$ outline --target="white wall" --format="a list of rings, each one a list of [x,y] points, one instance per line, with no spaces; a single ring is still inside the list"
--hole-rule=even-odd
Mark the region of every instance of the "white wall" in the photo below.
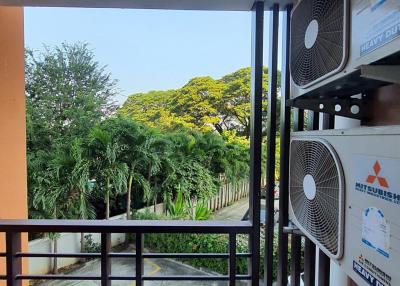
[[[80,233],[61,233],[58,242],[58,253],[80,253]],[[29,258],[29,274],[46,274],[52,271],[52,258]],[[52,245],[52,241],[48,238],[44,238],[31,241],[28,244],[28,251],[31,253],[51,253],[53,248]],[[57,260],[58,268],[62,268],[78,262],[80,260],[76,258],[58,258]],[[111,245],[116,246],[125,242],[125,234],[121,233],[115,233],[111,235]],[[99,233],[91,233],[93,242],[98,243],[102,241]],[[110,220],[118,220],[126,218],[126,214],[115,216],[110,218]],[[158,204],[156,207],[156,213],[160,214],[163,210],[163,204]],[[145,212],[147,208],[139,209],[139,212]],[[153,212],[153,206],[148,208],[150,212]]]

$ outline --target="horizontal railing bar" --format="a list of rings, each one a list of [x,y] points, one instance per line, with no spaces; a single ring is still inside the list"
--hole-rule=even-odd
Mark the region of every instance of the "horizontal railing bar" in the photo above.
[[[225,253],[147,253],[142,255],[145,258],[225,258],[229,258],[229,254]],[[236,257],[251,257],[251,253],[238,253],[237,252]]]
[[[136,276],[115,276],[111,275],[110,277],[109,275],[109,280],[118,281],[131,281],[136,280]]]
[[[62,275],[52,274],[48,274],[46,275],[17,275],[16,278],[18,280],[101,280],[101,276],[93,275],[95,276],[85,275]]]
[[[143,281],[209,281],[213,280],[222,281],[229,281],[229,276],[224,275],[220,276],[215,275],[211,276],[201,275],[202,276],[181,275],[183,276],[176,275],[172,276],[143,276]],[[15,279],[22,280],[83,280],[101,280],[101,276],[79,275],[63,275],[49,274],[47,275],[17,275]],[[119,281],[131,281],[137,278],[134,276],[110,276],[108,280]],[[250,280],[252,276],[248,275],[236,275],[235,280]],[[7,276],[0,276],[0,280],[5,280]]]
[[[252,224],[248,221],[195,221],[173,220],[9,220],[0,220],[0,232],[80,232],[103,233],[205,233],[250,233],[252,229]]]
[[[0,275],[0,280],[6,280],[7,278],[7,276],[5,275]]]
[[[25,257],[36,258],[34,257],[41,258],[43,257],[48,258],[55,258],[53,257],[62,258],[101,258],[101,254],[99,253],[18,253],[14,256],[17,257]]]
[[[223,275],[219,276],[215,275],[211,276],[202,275],[198,276],[184,275],[174,275],[172,276],[143,276],[142,280],[147,281],[229,281],[229,276]],[[252,276],[248,275],[236,275],[235,280],[250,280]]]
[[[6,252],[0,252],[0,257],[6,257]]]
[[[146,253],[142,254],[143,258],[229,258],[229,254],[225,253]],[[14,256],[18,258],[24,257],[35,258],[55,258],[53,257],[62,258],[101,258],[101,253],[41,253],[43,252],[35,253],[29,253],[19,252]],[[133,253],[110,253],[109,256],[111,258],[135,258],[137,254]],[[251,257],[251,253],[237,253],[235,257]]]

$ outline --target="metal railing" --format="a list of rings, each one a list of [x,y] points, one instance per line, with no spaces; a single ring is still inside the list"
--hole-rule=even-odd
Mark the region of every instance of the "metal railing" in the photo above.
[[[135,281],[137,286],[142,286],[144,281],[228,281],[230,286],[236,285],[237,280],[251,280],[251,274],[241,275],[236,274],[236,258],[241,257],[252,259],[252,253],[236,253],[237,234],[252,234],[252,224],[247,221],[176,221],[136,221],[132,220],[124,221],[90,220],[0,220],[0,232],[6,233],[6,253],[0,253],[0,257],[6,257],[6,275],[0,275],[0,280],[6,280],[8,286],[21,285],[23,280],[94,280],[101,281],[102,286],[110,286],[112,281]],[[144,253],[144,234],[152,234],[154,233],[184,233],[207,234],[229,234],[228,253]],[[101,253],[39,253],[21,252],[21,234],[30,232],[68,232],[75,233],[88,232],[101,234]],[[195,276],[191,275],[161,276],[144,276],[144,266],[143,262],[145,258],[171,258],[175,259],[210,258],[228,259],[228,275],[205,275]],[[78,275],[58,274],[34,275],[22,273],[22,259],[30,257],[61,258],[96,258],[101,260],[101,268],[100,275]],[[135,234],[135,253],[116,253],[111,251],[111,233],[126,233]],[[111,274],[111,258],[134,258],[136,266],[131,276],[117,276]]]

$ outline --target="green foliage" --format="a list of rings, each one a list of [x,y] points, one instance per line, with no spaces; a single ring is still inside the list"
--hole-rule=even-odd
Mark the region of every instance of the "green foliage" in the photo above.
[[[85,240],[85,244],[84,248],[86,253],[100,253],[101,251],[101,244],[99,243],[94,242],[94,241],[91,234],[88,234],[84,236]]]
[[[244,130],[235,130],[233,122],[227,123],[232,115],[226,117],[227,107],[224,102],[227,97],[227,88],[236,81],[248,85],[250,77],[248,68],[219,80],[208,77],[201,77],[190,80],[183,88],[176,91],[152,92],[131,97],[119,112],[122,116],[110,116],[114,109],[111,99],[116,93],[115,82],[100,64],[95,60],[93,52],[88,49],[87,45],[78,43],[45,49],[42,53],[26,51],[27,142],[28,168],[29,216],[33,218],[70,218],[81,219],[102,218],[104,209],[106,218],[113,212],[121,213],[120,200],[125,197],[125,210],[129,217],[131,206],[156,204],[161,201],[170,202],[179,200],[179,192],[184,198],[184,208],[189,210],[191,202],[198,202],[184,217],[203,219],[209,215],[202,201],[214,195],[224,180],[236,183],[247,179],[249,168],[248,140],[239,136]],[[248,92],[243,86],[242,94]]]
[[[155,252],[164,253],[228,253],[229,237],[224,234],[146,234],[144,239],[145,247]],[[228,271],[228,263],[226,259],[209,259],[199,258],[197,259],[180,259],[184,262],[195,267],[205,268],[223,275],[227,275]],[[248,235],[239,234],[237,237],[237,253],[249,253],[249,248],[248,243],[249,239]],[[275,233],[273,247],[273,280],[277,279],[278,251],[277,233]],[[259,234],[261,239],[260,248],[260,276],[263,277],[265,249],[265,238],[263,232]],[[237,258],[237,268],[236,270],[238,274],[247,274],[248,261],[247,258]],[[134,219],[145,220],[157,220],[165,218],[152,213],[139,213],[134,216]],[[289,247],[288,270],[290,265],[290,240],[288,246]]]
[[[170,217],[171,216],[173,218],[184,218],[187,214],[187,210],[186,205],[182,191],[178,191],[175,202],[169,203],[167,205],[167,211]]]
[[[198,201],[194,208],[193,215],[193,220],[208,220],[211,216],[212,212],[211,211],[207,206],[207,205],[204,200],[199,200],[201,201]]]
[[[230,130],[248,139],[250,132],[250,94],[251,72],[250,68],[242,68],[217,80],[210,77],[197,77],[192,79],[180,89],[165,91],[153,91],[146,93],[133,94],[126,101],[122,107],[118,111],[119,114],[131,118],[148,126],[161,128],[164,130],[174,130],[187,129],[198,130],[203,132],[216,131],[220,134]],[[267,99],[268,81],[268,69],[264,67],[264,79],[263,84],[264,98]],[[263,110],[266,111],[267,103],[265,100]],[[264,118],[263,122],[266,122],[266,113],[264,113]]]

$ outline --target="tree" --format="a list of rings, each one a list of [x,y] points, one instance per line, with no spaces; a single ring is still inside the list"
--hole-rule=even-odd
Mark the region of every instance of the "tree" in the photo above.
[[[128,176],[126,200],[126,217],[128,220],[131,216],[131,200],[134,186],[141,187],[145,193],[150,193],[150,188],[149,183],[143,174],[144,170],[150,163],[150,161],[153,156],[148,147],[148,140],[145,128],[132,120],[121,117],[116,117],[114,118],[110,118],[103,123],[103,128],[110,132],[115,139],[123,146],[123,152],[121,155],[121,159],[128,167]]]
[[[44,51],[40,53],[30,50],[26,50],[26,81],[28,150],[30,151],[48,147],[54,139],[65,136],[70,137],[87,133],[89,129],[115,109],[112,99],[116,92],[116,82],[111,79],[111,75],[105,71],[105,67],[100,65],[94,58],[94,53],[89,49],[87,44],[80,43],[72,44],[64,43],[53,48],[46,47]]]
[[[175,130],[186,129],[199,130],[205,132],[212,131],[216,131],[220,134],[229,131],[236,131],[236,134],[242,136],[249,138],[250,126],[250,105],[251,83],[251,68],[242,68],[217,80],[210,77],[197,77],[192,79],[180,89],[165,91],[152,91],[148,93],[133,94],[127,100],[122,107],[118,111],[121,115],[132,118],[151,127],[157,127],[166,130]],[[264,78],[263,83],[264,97],[264,123],[266,119],[268,83],[268,69],[264,67]]]
[[[93,197],[93,192],[89,185],[90,177],[90,162],[86,156],[85,157],[84,150],[82,140],[77,138],[72,142],[70,154],[72,162],[72,169],[70,172],[69,182],[73,191],[74,205],[76,214],[79,219],[94,219],[96,215],[94,208],[90,201]],[[80,237],[81,247],[81,253],[85,252],[85,240],[84,233],[81,233],[81,239]]]
[[[109,219],[110,215],[110,198],[118,194],[126,193],[127,187],[128,167],[126,163],[120,161],[120,157],[123,151],[123,146],[114,141],[112,137],[108,132],[103,130],[99,127],[95,127],[90,134],[90,143],[92,155],[92,159],[95,167],[97,188],[100,193],[103,197],[106,208],[105,215],[106,219]]]

